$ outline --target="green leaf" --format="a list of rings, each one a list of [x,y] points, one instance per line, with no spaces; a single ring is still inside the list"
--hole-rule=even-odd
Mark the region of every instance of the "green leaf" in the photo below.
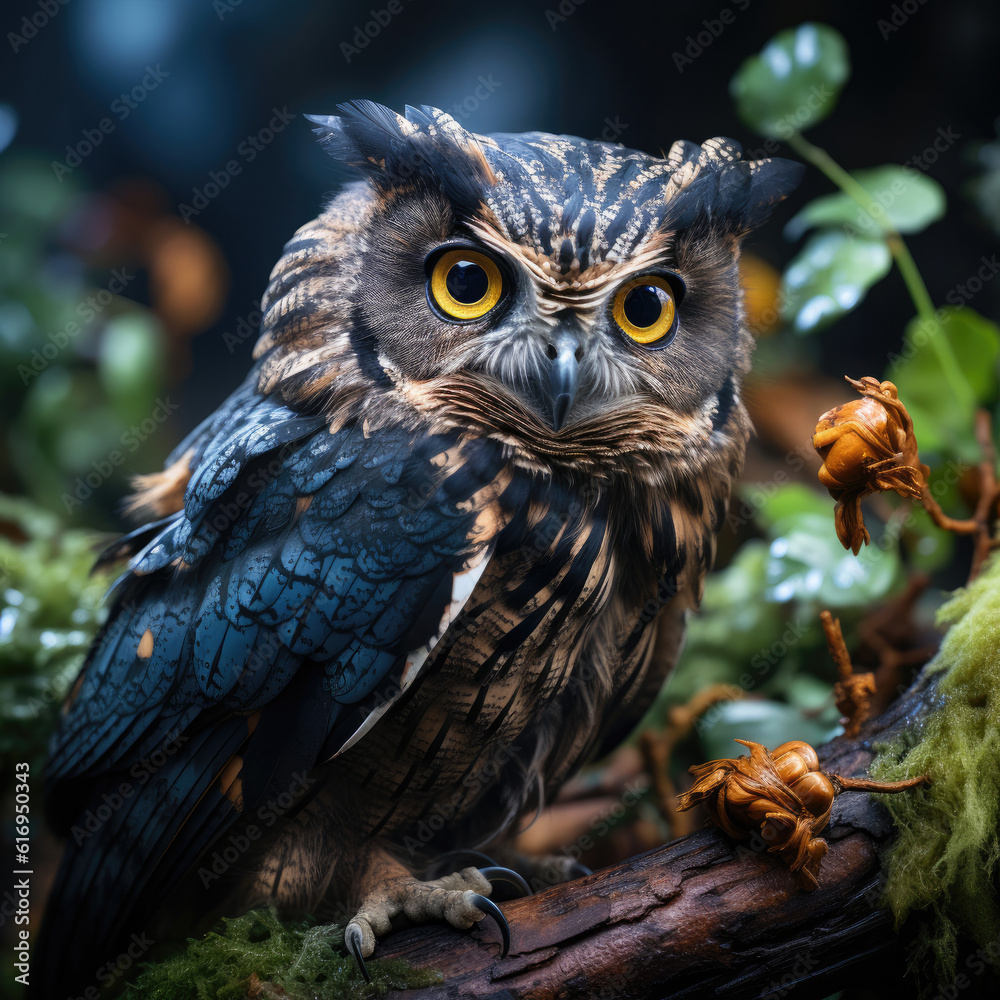
[[[879,600],[890,592],[900,577],[899,557],[895,546],[883,548],[876,544],[866,547],[857,558],[844,549],[836,535],[832,518],[809,512],[790,516],[776,523],[769,532],[772,538],[767,569],[767,599],[781,603],[796,600],[817,608],[854,607]]]
[[[101,340],[99,359],[99,371],[102,385],[113,400],[131,402],[141,409],[147,406],[161,384],[164,365],[162,334],[154,318],[137,311],[116,317],[106,324]]]
[[[774,701],[758,699],[747,699],[717,704],[704,718],[699,726],[699,737],[707,758],[721,759],[749,755],[749,751],[733,741],[737,738],[757,742],[772,750],[783,743],[798,739],[820,746],[837,732],[837,715],[835,710],[827,717],[813,718],[793,706]]]
[[[891,267],[892,260],[890,251],[882,239],[852,238],[836,230],[820,232],[812,236],[803,249],[789,264],[783,276],[780,297],[784,317],[791,322],[796,331],[805,332],[825,327],[860,303],[869,288],[887,274]]]
[[[894,230],[905,234],[918,232],[944,215],[946,200],[943,189],[935,180],[917,172],[894,164],[856,172],[852,175],[872,199],[873,205],[867,211],[846,193],[840,192],[821,197],[809,203],[790,220],[785,229],[786,238],[796,240],[809,229],[818,226],[843,227],[855,235],[875,236],[882,232]]]
[[[743,668],[744,660],[772,641],[775,632],[780,633],[783,619],[778,609],[763,599],[768,548],[764,540],[754,539],[742,546],[729,566],[708,576],[701,608],[689,619],[684,652],[677,674],[683,673],[687,665],[691,664],[697,679],[692,694],[708,682],[701,678],[704,658],[716,655],[728,658],[733,664],[733,676],[718,679],[733,680]],[[672,679],[670,687],[675,688],[676,681]]]
[[[907,550],[909,563],[915,571],[930,573],[943,568],[951,562],[955,549],[956,534],[936,526],[922,507],[915,506],[908,518],[903,537]],[[953,485],[943,491],[936,489],[936,482],[941,478],[935,474],[939,470],[931,470],[931,487],[935,497],[945,511],[954,516],[961,511],[961,504],[957,496],[957,491]],[[943,469],[945,475],[951,477],[962,466],[949,462]]]
[[[758,54],[747,59],[730,81],[730,92],[740,116],[751,128],[768,137],[786,138],[794,132],[801,132],[827,117],[834,107],[840,91],[851,72],[846,42],[838,32],[825,24],[805,23],[796,28],[780,32]]]
[[[998,359],[1000,355],[1000,331],[997,326],[968,307],[944,307],[938,311],[934,320],[926,322],[915,316],[907,325],[901,355],[891,355],[885,377],[894,382],[913,419],[915,436],[922,451],[949,452],[966,461],[976,461],[978,454],[973,425],[976,406],[992,403],[998,392]],[[945,338],[967,383],[960,391],[947,386],[942,379],[940,362],[932,343],[934,337]]]
[[[800,483],[790,483],[780,487],[758,507],[757,520],[763,527],[769,527],[781,519],[801,515],[805,513],[812,513],[833,520],[834,502],[827,492],[810,488]]]

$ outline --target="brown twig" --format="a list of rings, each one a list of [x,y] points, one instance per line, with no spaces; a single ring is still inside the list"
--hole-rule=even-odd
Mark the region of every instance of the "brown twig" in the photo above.
[[[928,787],[931,783],[930,778],[926,775],[894,782],[882,782],[868,779],[845,777],[835,774],[828,774],[831,781],[843,791],[862,791],[891,794],[908,790],[919,787]]]
[[[650,730],[641,733],[639,744],[652,785],[652,789],[659,812],[668,823],[673,836],[683,836],[693,831],[694,827],[689,817],[678,813],[674,805],[677,793],[674,783],[669,774],[669,762],[673,747],[669,731],[661,733]]]
[[[698,719],[713,705],[721,701],[731,701],[742,697],[742,689],[717,682],[696,693],[685,705],[673,707],[668,714],[667,725],[663,731],[645,730],[640,737],[640,745],[660,813],[668,824],[674,836],[684,836],[698,828],[695,817],[676,808],[677,788],[669,772],[669,763],[676,746],[689,735]]]
[[[980,487],[979,496],[973,517],[966,519],[955,519],[946,515],[932,494],[926,480],[922,483],[921,502],[935,524],[942,529],[958,534],[976,535],[974,553],[969,575],[969,582],[975,579],[986,557],[1000,542],[993,537],[992,525],[997,516],[1000,493],[996,476],[996,454],[992,439],[992,421],[988,411],[979,410],[976,415],[975,432],[982,456],[979,466]]]
[[[830,611],[824,610],[820,615],[830,654],[837,668],[841,680],[845,680],[853,676],[853,666],[842,635],[839,619],[834,619]]]
[[[976,420],[976,435],[982,456],[979,468],[980,472],[980,494],[974,517],[980,527],[969,577],[970,581],[977,576],[982,563],[993,548],[1000,544],[992,535],[992,525],[1000,512],[1000,489],[996,477],[996,454],[992,437],[992,421],[989,412],[985,410],[978,410]]]
[[[872,697],[876,690],[874,675],[868,672],[855,673],[841,630],[839,619],[835,619],[827,609],[820,614],[830,654],[836,664],[840,678],[834,687],[836,706],[844,717],[845,736],[852,738],[857,735],[870,712]]]
[[[912,673],[930,659],[939,647],[939,637],[936,633],[925,630],[924,638],[935,637],[936,641],[927,641],[918,646],[909,647],[905,644],[921,635],[921,629],[914,620],[913,613],[915,606],[929,584],[929,575],[917,572],[909,577],[905,591],[867,614],[858,625],[859,641],[879,658],[875,672],[876,691],[872,701],[872,712],[881,712],[905,688]]]

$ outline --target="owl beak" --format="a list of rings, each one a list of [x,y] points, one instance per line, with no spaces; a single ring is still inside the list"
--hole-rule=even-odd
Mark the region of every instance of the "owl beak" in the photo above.
[[[548,347],[548,355],[551,361],[550,382],[550,397],[552,404],[552,423],[554,431],[559,431],[565,422],[577,391],[579,376],[578,355],[580,351],[580,342],[576,335],[564,329],[559,331]]]

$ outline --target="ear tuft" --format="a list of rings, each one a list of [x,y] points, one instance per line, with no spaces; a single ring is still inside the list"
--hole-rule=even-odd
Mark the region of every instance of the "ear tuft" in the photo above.
[[[710,139],[700,147],[690,143],[675,143],[666,159],[675,167],[667,189],[666,203],[661,222],[661,227],[679,230],[700,226],[741,237],[765,222],[775,206],[795,189],[804,171],[803,164],[783,159],[743,160],[741,147],[730,139]]]
[[[362,170],[375,187],[384,192],[406,185],[422,186],[442,191],[460,211],[472,213],[480,207],[484,186],[496,182],[480,146],[481,138],[465,130],[450,115],[429,106],[418,108],[407,107],[405,117],[371,101],[360,100],[337,106],[340,116],[306,116],[316,124],[322,145],[335,159]]]
[[[797,188],[805,171],[804,164],[780,158],[772,158],[749,162],[751,178],[747,201],[743,217],[746,231],[756,228],[766,221],[776,205],[787,197]]]

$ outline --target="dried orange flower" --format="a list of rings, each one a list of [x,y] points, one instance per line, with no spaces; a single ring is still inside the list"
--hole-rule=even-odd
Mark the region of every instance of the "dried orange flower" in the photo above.
[[[827,823],[834,796],[833,784],[818,770],[818,761],[812,746],[799,742],[785,743],[771,754],[761,745],[750,741],[736,740],[751,750],[751,756],[713,761],[690,768],[696,779],[692,789],[679,797],[678,807],[683,810],[704,801],[713,821],[731,837],[743,839],[756,831],[798,876],[803,888],[814,889],[818,885],[815,874],[827,849],[826,842],[812,835]]]
[[[835,796],[845,790],[897,792],[928,783],[925,777],[902,782],[887,783],[845,778],[824,771],[812,746],[799,740],[783,744],[770,753],[761,745],[751,741],[735,740],[751,750],[751,756],[711,761],[689,769],[696,779],[691,789],[678,797],[678,808],[683,811],[703,802],[713,822],[732,838],[745,839],[756,831],[796,875],[801,886],[810,891],[818,887],[817,876],[821,862],[828,849],[826,841],[816,835],[828,822]]]
[[[929,469],[920,463],[912,421],[892,382],[865,377],[860,380],[847,379],[864,397],[836,407],[820,416],[813,438],[813,445],[823,460],[818,476],[836,501],[835,520],[838,536],[845,547],[857,554],[862,544],[870,541],[859,504],[863,497],[874,492],[894,491],[905,497],[920,498]]]

